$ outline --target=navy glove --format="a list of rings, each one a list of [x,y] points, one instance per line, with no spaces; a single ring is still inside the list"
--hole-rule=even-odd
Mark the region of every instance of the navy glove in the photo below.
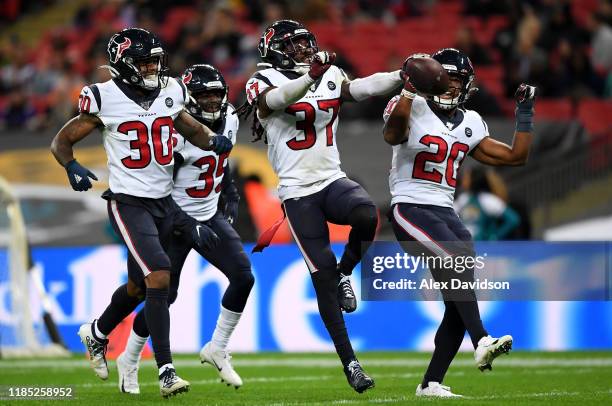
[[[222,154],[227,153],[231,151],[233,147],[233,145],[230,139],[224,136],[213,136],[210,140],[210,146],[212,151],[219,155]]]
[[[82,166],[74,159],[67,163],[65,167],[67,172],[70,183],[72,187],[75,191],[86,191],[92,187],[89,177],[97,181],[98,179],[93,173],[86,168]]]
[[[209,227],[200,223],[194,225],[192,232],[192,239],[194,244],[196,248],[199,252],[205,252],[210,251],[216,248],[220,241],[220,240],[216,233]]]

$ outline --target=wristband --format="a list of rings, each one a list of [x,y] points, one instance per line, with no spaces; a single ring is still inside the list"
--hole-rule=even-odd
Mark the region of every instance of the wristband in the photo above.
[[[533,132],[533,119],[534,115],[533,108],[533,103],[526,102],[518,104],[515,113],[515,130],[518,132]]]
[[[404,97],[410,100],[414,100],[415,96],[416,98],[416,93],[411,92],[403,88],[400,94],[401,97]]]

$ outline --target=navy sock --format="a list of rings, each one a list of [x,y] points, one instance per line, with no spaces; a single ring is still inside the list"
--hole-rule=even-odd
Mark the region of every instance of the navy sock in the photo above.
[[[116,326],[126,317],[142,302],[141,298],[129,296],[127,290],[127,283],[118,287],[111,297],[111,302],[97,321],[97,328],[105,335],[109,335]]]
[[[146,299],[144,308],[144,312],[146,320],[146,324],[149,330],[156,361],[158,368],[164,365],[172,362],[172,355],[171,355],[169,334],[170,330],[170,318],[168,304],[168,289],[161,289],[147,288],[146,293]]]
[[[338,277],[335,269],[333,270],[319,270],[311,275],[317,298],[320,315],[331,338],[334,343],[337,353],[340,358],[343,365],[348,365],[352,360],[356,358],[349,338],[341,310],[340,309],[337,297],[337,289]]]

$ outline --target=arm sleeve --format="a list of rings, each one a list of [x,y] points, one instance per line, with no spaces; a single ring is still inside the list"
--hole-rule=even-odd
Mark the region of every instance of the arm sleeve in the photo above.
[[[357,101],[361,101],[369,97],[387,94],[396,88],[400,86],[403,82],[400,75],[399,69],[398,71],[378,73],[362,78],[355,79],[349,83],[349,91],[352,97]]]
[[[296,79],[290,81],[271,90],[265,94],[265,101],[268,107],[272,110],[280,110],[285,108],[299,100],[305,95],[309,88],[315,81],[307,74],[304,75]]]
[[[224,175],[221,183],[222,189],[222,193],[226,201],[236,201],[240,199],[237,186],[235,185],[232,172],[229,162],[230,161],[226,161],[226,167],[224,171]]]
[[[173,174],[173,181],[176,181],[176,176],[177,178],[178,173],[184,162],[184,158],[182,154],[179,152],[174,151],[176,152],[173,152],[174,161]]]

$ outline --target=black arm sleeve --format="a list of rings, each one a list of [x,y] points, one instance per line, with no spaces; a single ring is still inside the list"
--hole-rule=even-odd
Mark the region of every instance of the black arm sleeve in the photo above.
[[[224,171],[224,176],[221,183],[222,189],[222,193],[224,197],[225,201],[235,201],[240,199],[237,186],[235,184],[233,178],[232,171],[231,171],[229,162],[228,160],[226,167]]]
[[[173,181],[176,181],[176,178],[180,169],[184,162],[184,158],[180,153],[176,152],[173,153],[174,160],[173,177]]]

